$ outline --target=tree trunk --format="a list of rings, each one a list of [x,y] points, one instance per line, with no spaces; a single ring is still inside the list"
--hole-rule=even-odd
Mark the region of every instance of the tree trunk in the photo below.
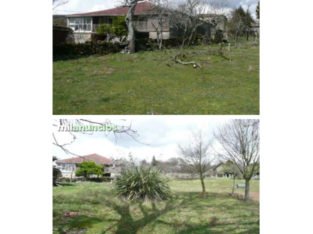
[[[157,33],[161,34],[159,36],[159,41],[158,46],[160,51],[162,49],[163,39],[163,20],[162,15],[159,17],[158,24],[160,28],[159,32]]]
[[[247,180],[246,178],[245,183],[245,192],[244,199],[245,201],[249,200],[249,196],[250,186],[250,180]]]
[[[160,33],[159,44],[159,50],[163,49],[162,48],[163,40],[163,34],[162,29]]]
[[[53,186],[57,186],[56,179],[57,178],[53,177]]]
[[[235,189],[235,185],[236,177],[237,176],[233,175],[233,184],[232,191],[232,195],[234,195]]]
[[[137,1],[131,1],[130,6],[127,13],[125,20],[127,25],[128,31],[127,42],[128,40],[128,49],[130,53],[134,53],[135,51],[135,31],[133,23],[133,17],[135,8],[137,4]]]
[[[202,189],[202,193],[205,193],[206,192],[205,188],[204,179],[202,173],[201,173],[200,177]]]

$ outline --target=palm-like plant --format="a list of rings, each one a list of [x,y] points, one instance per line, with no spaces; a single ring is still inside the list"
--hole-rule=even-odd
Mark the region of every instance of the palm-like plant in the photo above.
[[[126,198],[130,200],[139,200],[137,199],[143,200],[147,199],[152,200],[164,200],[170,198],[170,189],[165,179],[161,176],[160,171],[154,168],[150,167],[147,168],[143,167],[133,167],[135,168],[128,169],[122,172],[120,177],[118,177],[115,184],[115,188],[119,196]]]

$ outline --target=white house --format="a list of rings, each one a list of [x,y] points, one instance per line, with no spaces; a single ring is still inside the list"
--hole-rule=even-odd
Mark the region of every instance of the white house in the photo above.
[[[104,172],[102,173],[106,174],[107,172],[106,168],[111,167],[112,167],[113,164],[112,159],[96,154],[90,154],[90,155],[75,157],[67,159],[59,160],[56,161],[57,168],[60,169],[61,173],[62,173],[62,177],[71,178],[75,178],[75,173],[79,165],[83,162],[90,161],[95,163],[104,167]]]

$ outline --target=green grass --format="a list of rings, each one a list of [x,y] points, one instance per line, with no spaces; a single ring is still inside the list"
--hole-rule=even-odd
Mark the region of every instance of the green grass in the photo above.
[[[231,190],[232,181],[225,179],[206,179],[207,194],[201,195],[201,188],[199,180],[183,181],[170,181],[170,185],[173,193],[173,198],[167,201],[153,203],[149,202],[128,202],[120,200],[114,196],[111,183],[78,183],[71,186],[61,186],[54,188],[53,195],[53,209],[54,233],[86,233],[90,234],[113,233],[131,233],[167,234],[176,233],[180,234],[201,233],[210,233],[214,234],[231,233],[245,233],[250,234],[259,233],[259,205],[258,201],[253,201],[245,202],[228,194]],[[258,193],[259,189],[259,181],[252,181],[251,187],[252,193]],[[63,216],[67,212],[77,212],[74,216],[70,217]]]
[[[176,64],[172,59],[178,52],[177,50],[151,51],[140,52],[133,54],[113,54],[101,56],[92,56],[78,59],[55,61],[53,71],[54,80],[53,89],[53,114],[60,114],[196,114],[259,114],[259,47],[249,43],[236,48],[234,47],[226,55],[232,59],[230,61],[213,54],[217,52],[217,47],[199,46],[186,50],[187,60],[193,60],[199,62],[202,67],[194,70],[191,65]]]

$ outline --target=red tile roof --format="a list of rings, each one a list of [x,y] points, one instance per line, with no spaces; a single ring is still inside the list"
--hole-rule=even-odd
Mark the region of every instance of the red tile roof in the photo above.
[[[96,163],[96,164],[107,165],[112,164],[112,160],[108,158],[101,156],[97,154],[92,154],[88,155],[79,157],[75,157],[67,159],[59,160],[56,161],[57,164],[72,163],[79,164],[85,161],[92,161]]]
[[[127,14],[128,8],[127,6],[120,6],[122,7],[118,7],[110,9],[92,12],[83,13],[68,15],[69,17],[86,16],[123,16]],[[151,12],[153,9],[153,4],[152,4],[149,2],[143,1],[145,2],[141,2],[137,3],[134,14],[137,15],[142,15],[151,13]]]

